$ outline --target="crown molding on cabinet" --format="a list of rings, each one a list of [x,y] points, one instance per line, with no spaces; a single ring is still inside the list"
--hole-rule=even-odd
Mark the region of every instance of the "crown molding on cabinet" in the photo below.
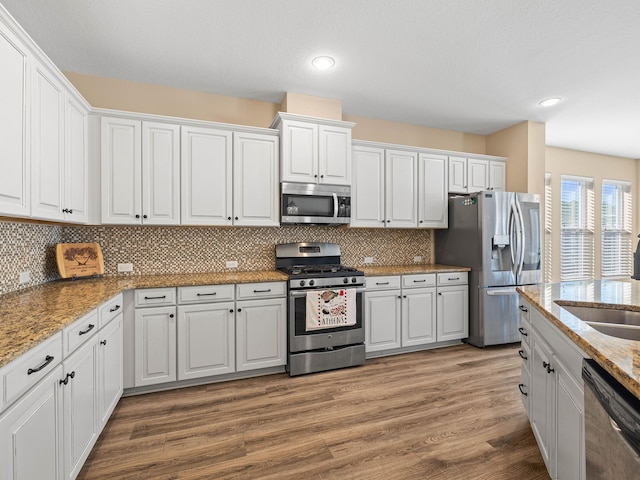
[[[454,156],[467,156],[479,159],[499,161],[508,161],[507,157],[493,156],[489,155],[466,152],[419,147],[406,145],[361,140],[360,140],[353,140],[351,145],[355,147],[357,146],[373,148],[391,149],[396,150],[431,154],[435,155]]]

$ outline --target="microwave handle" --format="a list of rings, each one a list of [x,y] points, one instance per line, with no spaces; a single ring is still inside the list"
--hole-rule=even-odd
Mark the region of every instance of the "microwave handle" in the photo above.
[[[336,193],[333,193],[334,209],[334,213],[333,218],[337,220],[339,208],[338,205],[338,198]]]

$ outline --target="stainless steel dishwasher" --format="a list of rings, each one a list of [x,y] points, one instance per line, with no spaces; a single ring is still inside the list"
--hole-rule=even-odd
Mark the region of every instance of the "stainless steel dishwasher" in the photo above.
[[[585,359],[583,363],[585,435],[586,476],[588,480],[606,480],[639,478],[640,464],[640,400],[633,395],[593,360]]]

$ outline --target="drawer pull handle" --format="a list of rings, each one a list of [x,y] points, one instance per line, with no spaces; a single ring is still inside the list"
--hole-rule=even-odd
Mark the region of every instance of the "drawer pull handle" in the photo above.
[[[550,367],[550,363],[543,361],[543,368],[546,368],[548,374],[549,374],[555,371],[554,369]]]
[[[120,305],[115,305],[115,307],[110,309],[109,311],[110,313],[113,312],[117,311],[120,307]]]
[[[270,287],[269,289],[261,290],[253,290],[254,293],[267,293],[271,292],[271,291]]]
[[[524,351],[523,350],[519,350],[518,352],[520,357],[524,360],[527,360],[528,358],[528,357],[524,355]]]
[[[528,334],[526,330],[523,329],[525,328],[519,327],[519,329],[518,329],[521,334],[526,337],[527,335],[528,337]]]
[[[217,295],[217,292],[214,292],[210,293],[197,293],[197,296],[213,296]]]
[[[459,277],[451,278],[453,277],[448,277],[448,281],[456,281],[460,279]]]
[[[93,324],[89,324],[86,330],[83,330],[79,331],[78,335],[80,336],[89,333],[94,327],[95,329],[95,325]]]
[[[528,309],[523,305],[519,305],[519,309],[524,312],[528,312]]]
[[[376,282],[376,285],[389,285],[389,282]]]
[[[161,295],[163,296],[155,296],[151,297],[147,296],[144,297],[145,300],[160,299],[165,299],[166,297],[166,295]]]
[[[426,279],[421,279],[423,280],[413,280],[413,283],[425,283],[426,281]]]
[[[528,393],[524,391],[523,392],[523,388],[525,385],[521,383],[521,384],[518,385],[518,387],[522,395],[527,396],[528,396]]]
[[[35,368],[29,368],[27,372],[28,376],[39,371],[43,369],[48,365],[54,360],[54,356],[48,355],[47,355],[44,362],[39,366]]]
[[[75,371],[71,371],[73,372],[67,374],[64,379],[59,381],[59,384],[62,384],[67,385],[69,381],[69,378],[73,379],[75,376]]]
[[[104,346],[106,346],[107,342],[107,340],[103,340],[99,342],[101,343],[100,344]]]

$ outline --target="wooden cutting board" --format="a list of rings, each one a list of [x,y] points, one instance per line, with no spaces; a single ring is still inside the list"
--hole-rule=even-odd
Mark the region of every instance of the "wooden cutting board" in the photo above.
[[[60,243],[56,245],[56,258],[58,270],[62,278],[85,277],[104,274],[104,262],[102,252],[98,243]]]

